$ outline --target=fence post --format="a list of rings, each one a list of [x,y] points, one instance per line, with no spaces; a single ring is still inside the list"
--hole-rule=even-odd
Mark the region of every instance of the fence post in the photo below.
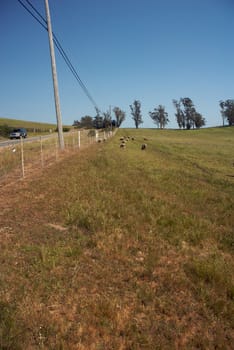
[[[73,130],[72,133],[72,139],[73,145],[73,149],[75,149],[75,134],[74,136],[75,130]]]
[[[58,142],[56,137],[55,144],[55,156],[57,162],[58,160]]]
[[[44,165],[43,152],[43,151],[42,136],[40,136],[40,148],[41,162],[41,166],[43,169]]]
[[[25,176],[24,161],[24,150],[23,143],[23,139],[24,138],[20,137],[21,151],[21,159],[22,175],[23,179]]]
[[[78,132],[78,148],[80,148],[81,144],[81,136],[80,138],[81,134],[80,136],[80,129]]]

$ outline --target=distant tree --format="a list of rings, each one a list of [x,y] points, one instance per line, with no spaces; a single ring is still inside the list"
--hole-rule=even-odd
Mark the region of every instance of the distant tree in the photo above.
[[[194,116],[195,127],[198,128],[203,127],[201,126],[205,126],[206,123],[205,119],[200,113],[196,112]]]
[[[5,125],[0,125],[0,136],[7,137],[9,137],[9,134],[12,132],[13,128],[8,126],[7,124],[3,124]]]
[[[96,107],[96,113],[97,113],[95,117],[94,118],[93,123],[93,127],[97,129],[101,129],[103,128],[103,124],[104,122],[103,118],[100,113],[100,112]]]
[[[197,112],[192,100],[190,98],[186,97],[184,98],[180,98],[179,102],[178,100],[173,100],[173,103],[176,109],[176,113],[175,114],[176,118],[179,128],[188,129],[195,128],[200,128],[200,127],[205,125],[205,118],[201,117],[203,116]]]
[[[97,129],[102,129],[103,127],[103,117],[99,115],[96,115],[93,121],[93,127]]]
[[[103,128],[110,128],[112,125],[111,112],[109,111],[105,112],[103,114]]]
[[[116,127],[120,127],[122,123],[125,119],[126,115],[127,114],[118,107],[114,107],[113,111],[115,115],[116,125]]]
[[[189,129],[194,128],[195,126],[195,115],[196,111],[193,103],[191,99],[187,97],[183,98],[181,98],[181,103],[183,104],[184,108],[184,112],[186,124],[186,128]]]
[[[116,120],[112,120],[112,126],[113,128],[117,127]]]
[[[143,123],[141,112],[141,105],[140,101],[136,100],[133,103],[133,105],[130,105],[131,112],[132,116],[133,121],[134,120],[136,128],[138,129],[139,125]]]
[[[176,110],[175,116],[176,116],[177,123],[180,129],[182,128],[184,129],[186,125],[185,118],[185,116],[182,109],[181,105],[181,101],[173,100],[173,105],[175,106]]]
[[[93,127],[93,118],[91,116],[85,115],[87,116],[82,117],[80,121],[80,127],[84,128],[88,128],[89,129]]]
[[[161,129],[165,128],[165,127],[169,121],[168,117],[168,113],[165,111],[165,107],[161,105],[159,105],[158,108],[154,108],[153,112],[149,112],[150,117],[151,117],[156,125]]]
[[[70,130],[70,128],[65,126],[62,127],[64,133],[65,132],[69,132]],[[56,127],[55,132],[58,132],[58,128],[57,129]]]
[[[73,124],[71,125],[78,128],[79,126],[80,128],[80,121],[78,120],[74,120]]]
[[[221,113],[223,120],[223,127],[226,119],[229,125],[229,126],[234,125],[234,100],[229,99],[227,100],[218,102],[221,108]]]

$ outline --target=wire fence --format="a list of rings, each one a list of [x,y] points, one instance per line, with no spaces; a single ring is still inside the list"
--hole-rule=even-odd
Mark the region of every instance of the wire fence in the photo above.
[[[41,136],[33,140],[21,138],[19,141],[12,141],[7,146],[0,148],[0,185],[4,185],[10,182],[25,178],[34,171],[42,170],[55,162],[60,160],[67,155],[87,147],[94,143],[105,141],[113,135],[114,131],[80,130],[75,130],[64,134],[64,141],[65,147],[63,151],[60,151],[58,143],[58,138],[57,134],[45,136]]]

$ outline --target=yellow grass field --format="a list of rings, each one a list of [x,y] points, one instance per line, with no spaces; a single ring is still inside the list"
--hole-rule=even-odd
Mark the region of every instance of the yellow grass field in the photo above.
[[[120,129],[112,139],[91,145],[87,148],[64,158],[40,173],[1,188],[0,207],[0,349],[116,350],[223,349],[233,349],[234,337],[234,127],[185,131],[146,129]],[[126,139],[124,148],[120,148],[121,137]],[[146,150],[140,150],[143,143],[147,144]]]

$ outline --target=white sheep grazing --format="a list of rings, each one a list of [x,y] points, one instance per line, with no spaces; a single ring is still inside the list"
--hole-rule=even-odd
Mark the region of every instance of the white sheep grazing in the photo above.
[[[125,148],[126,146],[126,144],[125,143],[121,143],[120,146],[120,148]]]
[[[142,144],[141,149],[141,150],[145,150],[147,148],[147,144]]]

